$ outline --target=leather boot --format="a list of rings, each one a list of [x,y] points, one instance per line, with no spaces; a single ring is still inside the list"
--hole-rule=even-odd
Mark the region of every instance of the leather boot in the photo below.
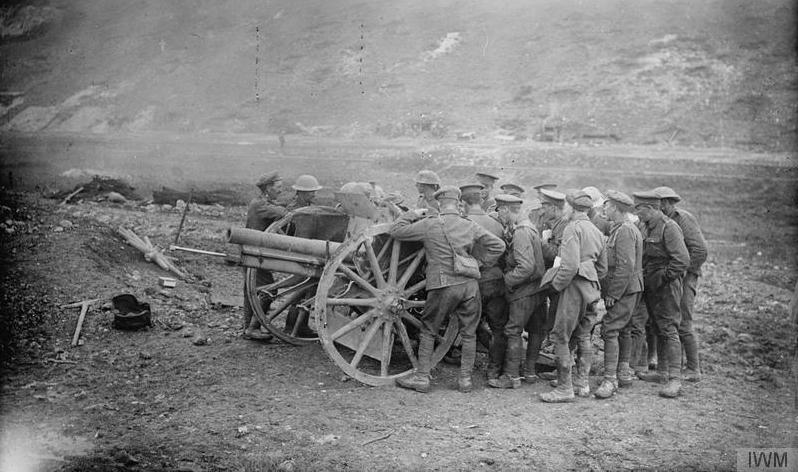
[[[668,380],[667,374],[659,371],[649,371],[645,372],[641,372],[637,373],[637,377],[641,380],[648,382],[665,384]]]
[[[401,387],[414,390],[418,392],[425,393],[430,392],[430,373],[432,360],[432,356],[434,348],[434,339],[431,335],[422,333],[420,339],[418,353],[418,368],[416,372],[408,376],[396,379],[396,384]]]
[[[677,378],[671,378],[663,388],[659,391],[659,395],[666,398],[675,398],[679,396],[681,389],[681,381]]]
[[[618,387],[627,387],[632,385],[634,378],[630,365],[625,362],[619,363],[619,365],[617,373]]]
[[[469,393],[472,391],[473,387],[471,374],[464,374],[461,372],[458,379],[458,390],[462,393]]]
[[[521,387],[521,378],[517,378],[511,377],[507,374],[503,374],[496,379],[492,379],[488,381],[489,387],[506,389],[513,388],[513,389]]]
[[[540,397],[543,402],[554,403],[571,402],[575,400],[571,376],[571,366],[558,365],[558,386],[552,391],[540,394]]]
[[[689,369],[685,369],[683,372],[683,379],[689,382],[699,382],[701,379],[701,373],[698,371],[693,370]]]
[[[614,377],[605,377],[602,383],[599,387],[595,392],[595,397],[601,399],[606,399],[611,397],[617,392],[618,388],[618,380]]]
[[[539,353],[542,343],[545,339],[545,335],[541,333],[531,333],[529,336],[525,359],[524,378],[526,382],[535,382],[541,379],[536,372],[536,366]]]

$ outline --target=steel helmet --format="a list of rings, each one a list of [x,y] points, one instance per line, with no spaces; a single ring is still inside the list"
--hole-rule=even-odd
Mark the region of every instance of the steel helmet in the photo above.
[[[420,170],[415,178],[415,183],[434,185],[441,186],[441,180],[438,175],[434,172],[430,170]]]
[[[300,175],[297,179],[295,183],[292,187],[294,190],[301,191],[316,191],[322,188],[319,184],[318,180],[314,176],[310,175]]]

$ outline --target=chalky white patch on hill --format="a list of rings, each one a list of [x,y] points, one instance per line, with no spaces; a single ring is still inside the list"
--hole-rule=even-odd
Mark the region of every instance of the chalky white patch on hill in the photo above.
[[[441,40],[437,48],[431,51],[427,51],[422,54],[422,61],[427,62],[433,60],[441,56],[449,53],[462,42],[462,38],[459,32],[450,32],[443,38]]]

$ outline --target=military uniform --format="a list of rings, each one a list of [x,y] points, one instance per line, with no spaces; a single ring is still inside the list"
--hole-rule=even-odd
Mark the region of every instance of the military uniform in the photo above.
[[[629,222],[613,224],[607,243],[607,259],[608,269],[607,276],[601,281],[602,295],[605,299],[611,299],[615,302],[609,307],[602,321],[602,335],[604,342],[604,360],[605,380],[611,383],[617,389],[617,374],[620,364],[628,370],[632,343],[630,339],[632,314],[639,303],[643,289],[642,257],[643,249],[642,235],[635,225]],[[628,377],[628,372],[623,372],[624,376]],[[614,393],[609,390],[608,395]]]
[[[246,228],[253,229],[260,231],[264,230],[275,221],[284,216],[287,212],[286,208],[280,205],[265,194],[261,194],[250,202],[247,212]],[[254,312],[247,293],[246,284],[244,290],[244,302],[243,306],[244,324],[245,331],[250,325]],[[275,282],[270,271],[260,269],[256,269],[255,282],[257,286],[263,286]],[[263,309],[268,310],[268,306]]]
[[[460,256],[473,254],[476,246],[481,246],[482,266],[491,266],[504,253],[505,245],[502,240],[472,221],[462,217],[455,210],[446,210],[439,215],[421,218],[414,212],[405,213],[394,222],[390,230],[391,236],[399,240],[423,241],[426,257],[426,279],[427,299],[421,319],[422,325],[418,354],[419,360],[415,383],[396,382],[401,385],[421,391],[427,391],[435,336],[444,319],[451,314],[456,314],[459,322],[463,344],[461,362],[461,379],[468,377],[468,390],[476,353],[476,342],[475,335],[481,312],[477,279],[455,273],[453,248]],[[455,187],[444,187],[436,193],[436,198],[449,198],[448,192],[455,194],[458,199],[461,192]],[[427,378],[426,387],[418,382],[419,378]]]
[[[416,205],[416,209],[425,209],[428,211],[428,215],[437,215],[439,212],[439,207],[438,202],[434,199],[428,199],[423,195],[419,195]]]
[[[678,330],[681,320],[682,279],[689,265],[689,254],[685,245],[682,231],[675,222],[657,210],[653,217],[645,223],[643,262],[645,290],[644,297],[648,313],[652,320],[652,325],[657,336],[658,371],[659,379],[670,379],[674,384],[672,395],[661,392],[666,396],[674,396],[678,394],[678,385],[681,379],[681,346]],[[642,194],[634,194],[636,198]]]
[[[595,313],[588,310],[588,306],[600,299],[599,279],[605,275],[607,268],[607,255],[603,236],[582,211],[587,211],[592,204],[590,198],[582,192],[578,192],[568,200],[572,207],[577,211],[566,226],[558,255],[561,261],[552,281],[552,288],[559,293],[555,319],[551,334],[554,343],[558,372],[558,388],[553,392],[541,395],[541,399],[548,402],[568,401],[574,397],[574,386],[582,392],[586,389],[590,368],[592,352],[591,332],[595,319]],[[572,337],[576,340],[578,353],[577,362],[577,372],[572,382],[571,372],[572,360],[570,345]]]
[[[506,289],[506,298],[509,305],[508,321],[505,330],[505,334],[507,338],[507,353],[504,366],[504,373],[511,379],[520,379],[520,365],[522,360],[523,346],[521,335],[531,316],[535,313],[540,313],[540,309],[545,307],[545,296],[539,292],[540,281],[545,271],[540,239],[537,229],[528,221],[521,221],[515,228],[507,257],[507,268],[504,275],[504,282]]]
[[[504,355],[506,348],[506,338],[504,334],[504,329],[507,322],[507,304],[504,297],[505,293],[502,268],[504,264],[504,257],[500,257],[495,264],[481,269],[481,276],[479,280],[479,289],[482,311],[488,323],[492,334],[488,349],[488,378],[495,378],[499,376],[504,360]],[[502,224],[494,218],[486,214],[481,208],[477,209],[472,207],[468,209],[468,218],[501,239],[504,232]],[[481,259],[481,247],[476,247],[474,257]]]
[[[679,225],[683,233],[685,245],[689,255],[690,263],[682,281],[683,291],[680,303],[681,315],[681,321],[679,325],[679,336],[685,352],[686,368],[689,375],[688,380],[698,380],[700,372],[698,349],[698,342],[692,327],[694,301],[697,291],[698,279],[701,275],[701,267],[707,259],[707,244],[696,217],[686,210],[673,207],[672,211],[666,215]],[[682,199],[671,189],[667,187],[660,187],[654,191],[664,190],[660,197],[673,199],[678,202]]]

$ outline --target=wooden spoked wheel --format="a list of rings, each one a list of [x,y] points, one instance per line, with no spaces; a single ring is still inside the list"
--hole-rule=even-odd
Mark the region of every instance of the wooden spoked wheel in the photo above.
[[[345,373],[363,383],[375,386],[392,384],[395,379],[413,372],[419,366],[416,354],[418,335],[421,328],[420,316],[424,306],[426,281],[422,269],[425,254],[421,243],[396,241],[387,234],[391,224],[380,224],[367,229],[345,243],[327,263],[318,284],[314,313],[320,339],[327,354]],[[436,338],[433,365],[440,361],[451,346],[457,334],[457,322],[447,320]]]
[[[272,271],[270,280],[263,280],[263,275],[259,276],[259,269],[247,268],[245,276],[246,293],[255,315],[269,332],[282,341],[296,345],[308,344],[319,340],[313,317],[311,316],[313,299],[318,281],[313,278]],[[289,234],[291,230],[292,218],[295,212],[291,212],[272,224],[264,231],[281,234]]]

